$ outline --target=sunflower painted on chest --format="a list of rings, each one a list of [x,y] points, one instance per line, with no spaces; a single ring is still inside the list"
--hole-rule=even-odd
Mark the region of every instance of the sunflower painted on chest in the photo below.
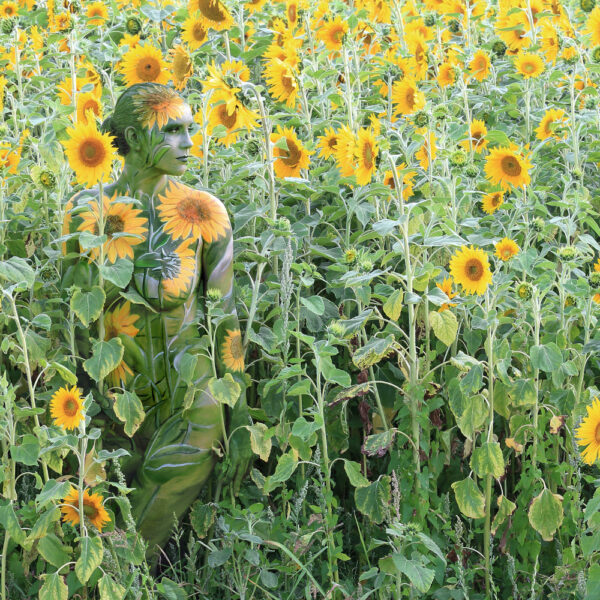
[[[134,280],[137,291],[158,311],[169,311],[185,303],[196,288],[201,275],[203,245],[217,242],[229,233],[229,222],[225,207],[217,198],[206,192],[197,190],[175,181],[169,181],[163,192],[149,199],[143,212],[148,221],[148,234],[146,240],[135,249]]]

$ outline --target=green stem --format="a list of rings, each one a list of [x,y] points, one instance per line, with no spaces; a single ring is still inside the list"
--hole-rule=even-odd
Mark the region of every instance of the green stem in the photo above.
[[[532,456],[533,466],[534,470],[537,466],[538,431],[539,396],[539,369],[535,368],[533,371],[533,379],[535,391],[535,401],[533,419],[533,451]],[[535,346],[540,346],[541,306],[541,302],[537,290],[536,290],[532,299],[532,306],[534,321],[534,342]]]
[[[83,421],[80,426],[83,435],[82,436],[80,441],[79,462],[79,497],[78,497],[80,525],[80,536],[83,538],[86,534],[84,506],[84,489],[85,483],[84,479],[85,469],[85,463],[87,444],[87,439],[85,436],[85,421]]]

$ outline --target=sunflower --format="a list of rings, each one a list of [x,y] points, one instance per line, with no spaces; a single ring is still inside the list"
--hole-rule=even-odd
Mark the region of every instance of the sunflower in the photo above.
[[[122,334],[134,338],[140,330],[133,324],[139,319],[139,315],[130,312],[131,306],[131,302],[127,301],[112,311],[106,313],[104,318],[105,336],[105,340],[109,340]],[[107,379],[111,386],[115,387],[121,384],[125,384],[134,373],[123,359],[120,363],[111,373],[108,374]]]
[[[393,82],[392,91],[392,100],[395,110],[395,115],[401,114],[406,115],[412,114],[417,111],[425,107],[425,96],[423,92],[419,90],[415,81],[407,76],[400,81]]]
[[[139,43],[141,38],[139,34],[133,34],[125,33],[119,42],[119,47],[126,46],[129,48],[135,48]]]
[[[438,84],[443,88],[454,84],[456,80],[456,68],[454,64],[450,62],[444,62],[439,66],[437,80]]]
[[[91,523],[101,532],[103,527],[111,521],[107,511],[103,506],[103,496],[97,493],[91,493],[86,489],[83,493],[83,508],[84,514]],[[79,508],[79,490],[72,486],[68,494],[63,500],[61,508],[63,522],[69,522],[74,526],[80,523]]]
[[[222,102],[213,107],[208,117],[209,121],[209,135],[212,135],[215,128],[222,124],[226,129],[226,135],[217,139],[218,143],[229,146],[236,141],[241,128],[245,128],[249,131],[255,128],[257,125],[256,119],[259,118],[257,114],[246,109],[239,101],[232,105]]]
[[[397,168],[397,178],[402,181],[402,196],[405,201],[413,195],[414,179],[417,175],[416,171],[410,171],[403,174],[401,173],[406,167],[406,163],[401,163]],[[393,190],[396,189],[395,180],[392,171],[390,170],[385,172],[383,183]]]
[[[177,119],[183,115],[185,107],[185,103],[182,97],[173,90],[169,88],[159,85],[153,85],[151,86],[145,86],[136,93],[133,98],[134,111],[140,124],[149,129],[153,128],[156,123],[159,130],[171,119]]]
[[[444,292],[449,299],[454,298],[457,294],[456,292],[452,292],[452,288],[453,282],[452,278],[445,278],[442,283],[436,283],[436,285],[440,290]],[[438,312],[442,312],[449,309],[451,307],[455,307],[457,303],[443,303],[438,310]]]
[[[484,294],[492,280],[492,276],[487,255],[482,249],[478,248],[462,246],[460,250],[456,252],[450,261],[450,274],[456,283],[461,285],[467,294],[476,294],[480,295]]]
[[[206,243],[215,242],[228,233],[230,229],[229,219],[224,205],[214,196],[206,192],[198,191],[177,182],[170,182],[165,194],[158,197],[162,203],[158,206],[159,217],[164,224],[165,232],[170,233],[174,239],[185,238],[191,234],[196,240],[200,235]]]
[[[335,145],[334,154],[337,165],[341,175],[347,177],[353,176],[356,168],[356,158],[355,149],[357,140],[354,134],[348,125],[343,125],[341,129],[338,131],[337,144]]]
[[[187,291],[190,283],[193,279],[196,272],[196,265],[195,250],[189,246],[195,242],[194,237],[189,237],[181,242],[178,247],[174,249],[172,254],[168,254],[162,269],[162,289],[167,296],[176,298]]]
[[[477,153],[481,153],[488,143],[485,137],[487,134],[487,129],[484,122],[481,120],[473,120],[470,126],[469,133],[470,138],[460,143],[465,150],[469,150],[472,148]]]
[[[333,128],[325,128],[325,135],[317,137],[319,141],[316,147],[320,148],[320,155],[325,159],[329,158],[335,154],[335,148],[338,141],[338,135]]]
[[[358,185],[365,185],[369,183],[376,169],[376,161],[378,154],[378,144],[371,128],[361,128],[358,133],[355,149],[357,167],[355,171],[356,179]]]
[[[222,99],[237,98],[237,93],[241,91],[239,85],[243,82],[248,82],[250,77],[250,72],[247,66],[239,59],[225,61],[218,66],[214,63],[207,66],[209,77],[202,81],[203,90],[213,90],[213,98]]]
[[[490,73],[491,61],[489,55],[483,50],[477,50],[474,54],[472,59],[469,64],[469,72],[476,80],[480,82],[488,78]]]
[[[511,51],[519,51],[531,45],[532,41],[531,37],[528,35],[530,27],[528,18],[524,10],[519,11],[499,18],[496,24],[496,30],[499,36],[505,43]]]
[[[552,25],[546,24],[541,25],[541,47],[545,57],[548,62],[554,63],[558,54],[559,46],[560,43],[557,31]]]
[[[593,266],[594,272],[600,272],[600,258],[598,258],[596,262],[595,262]]]
[[[62,105],[69,106],[73,104],[72,98],[73,86],[71,77],[66,77],[57,85],[58,96]],[[76,91],[80,92],[81,88],[85,85],[93,82],[83,77],[76,77]],[[101,92],[101,88],[97,89],[95,87],[92,93],[99,97]]]
[[[325,45],[328,50],[333,51],[341,50],[344,37],[348,31],[348,24],[341,16],[337,16],[334,20],[328,20],[323,23],[317,32],[317,36]]]
[[[0,6],[0,18],[10,18],[15,16],[18,11],[18,7],[16,3],[9,0],[5,0]]]
[[[291,177],[299,177],[301,169],[307,169],[310,163],[310,156],[311,152],[304,147],[292,128],[282,128],[278,126],[276,132],[271,135],[271,141],[274,145],[274,155],[276,159],[274,165],[275,174],[280,178]],[[285,138],[287,149],[282,148],[277,146],[277,142]]]
[[[124,77],[126,85],[129,86],[139,83],[143,83],[152,82],[166,85],[170,78],[169,71],[169,64],[164,60],[160,50],[150,45],[138,45],[126,52],[119,68]]]
[[[0,142],[0,170],[6,168],[9,174],[13,174],[17,173],[21,157],[21,148],[13,149],[12,144],[8,142]]]
[[[93,123],[96,117],[102,120],[102,107],[98,96],[93,92],[85,92],[77,95],[77,118],[78,122],[89,123],[87,122]]]
[[[537,77],[544,71],[545,67],[542,59],[539,55],[532,53],[519,53],[515,61],[515,67],[518,73],[520,73],[526,79]]]
[[[260,11],[265,4],[267,0],[250,0],[246,2],[245,2],[244,6],[248,12],[253,13]]]
[[[133,204],[122,202],[115,202],[116,191],[112,201],[105,195],[103,201],[104,233],[108,238],[104,245],[104,253],[110,263],[116,262],[117,258],[134,258],[133,246],[138,245],[144,241],[144,235],[147,231],[147,219],[139,216],[143,210],[134,208]],[[78,227],[78,231],[87,231],[95,235],[99,234],[99,228],[98,224],[100,220],[99,205],[98,201],[92,201],[88,204],[90,209],[78,214],[82,218],[82,222]],[[90,253],[90,261],[96,259],[99,255],[99,248],[91,248]],[[124,233],[131,235],[120,235]]]
[[[105,20],[107,20],[109,16],[108,11],[104,3],[99,1],[95,1],[87,5],[86,15],[88,19],[88,25],[98,26],[103,24]]]
[[[434,160],[437,154],[436,137],[435,133],[431,130],[426,133],[424,133],[425,139],[421,147],[415,154],[415,156],[424,170],[428,169],[430,162]]]
[[[419,32],[415,31],[406,35],[406,42],[409,51],[412,56],[410,61],[415,79],[420,80],[424,79],[427,73],[428,67],[428,60],[427,55],[429,50],[427,41]]]
[[[539,126],[536,130],[536,137],[541,140],[544,140],[550,137],[553,137],[559,140],[565,137],[566,134],[561,137],[556,131],[555,133],[553,125],[558,124],[565,123],[566,119],[565,111],[561,109],[548,109],[540,122]]]
[[[500,191],[497,191],[486,194],[483,198],[482,201],[482,210],[488,214],[492,214],[501,207],[504,201],[504,192]]]
[[[181,40],[188,44],[190,50],[195,50],[201,47],[207,39],[207,31],[204,26],[204,22],[200,17],[198,12],[189,16],[184,22],[182,26],[182,33]]]
[[[234,22],[232,16],[224,5],[220,0],[190,0],[188,4],[188,13],[193,14],[198,13],[198,17],[202,23],[204,30],[212,29],[218,31],[230,29]]]
[[[233,330],[226,330],[226,335],[223,341],[222,352],[222,359],[227,369],[240,372],[244,370],[244,351],[242,341],[241,333],[239,329],[235,329]]]
[[[491,150],[490,154],[487,158],[485,169],[486,174],[493,184],[498,184],[506,189],[511,185],[518,187],[529,185],[530,181],[529,170],[532,166],[528,159],[516,151],[516,146],[513,145],[509,148],[505,147],[495,148]]]
[[[268,85],[270,94],[277,100],[281,102],[285,102],[287,107],[294,108],[296,104],[296,99],[299,88],[294,70],[289,63],[278,59],[274,59],[269,62],[265,68],[264,73],[265,78]]]
[[[600,44],[600,6],[596,6],[591,12],[587,18],[586,27],[583,33],[589,33],[591,37],[590,40],[590,44],[592,47]]]
[[[512,240],[506,237],[499,242],[494,246],[496,250],[495,255],[496,256],[503,261],[507,261],[514,256],[516,256],[520,250],[518,245]]]
[[[291,29],[295,28],[298,23],[300,3],[299,0],[286,0],[286,17],[288,24]]]
[[[190,76],[193,74],[193,65],[190,55],[185,50],[183,46],[179,45],[169,51],[169,55],[171,58],[172,78],[175,89],[180,90],[184,89]]]
[[[92,186],[109,175],[113,161],[116,157],[115,149],[112,144],[113,137],[106,133],[99,132],[95,123],[91,123],[79,123],[73,128],[67,129],[68,140],[62,142],[70,165],[75,172],[77,181],[83,185]]]
[[[75,385],[70,389],[67,387],[62,387],[54,393],[50,402],[50,414],[55,420],[55,424],[66,429],[76,429],[84,418],[83,403],[79,390]]]
[[[587,464],[592,465],[600,455],[600,400],[595,396],[591,406],[586,406],[587,415],[583,420],[580,426],[575,432],[578,445],[587,447],[582,452],[583,461]]]

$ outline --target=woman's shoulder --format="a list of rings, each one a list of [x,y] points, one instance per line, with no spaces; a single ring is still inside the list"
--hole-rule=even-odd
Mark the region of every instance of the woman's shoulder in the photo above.
[[[172,197],[176,196],[186,200],[211,202],[224,206],[223,202],[215,195],[199,186],[195,186],[170,178],[169,179],[164,195]]]

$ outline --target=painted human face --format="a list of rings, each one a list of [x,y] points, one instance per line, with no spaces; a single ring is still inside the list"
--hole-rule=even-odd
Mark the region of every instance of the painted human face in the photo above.
[[[189,158],[189,151],[193,144],[190,135],[191,130],[194,125],[191,109],[189,105],[185,104],[179,117],[169,119],[166,124],[161,127],[160,131],[162,140],[159,146],[159,151],[164,153],[159,160],[155,163],[154,168],[168,175],[177,176],[181,175],[186,171]]]

